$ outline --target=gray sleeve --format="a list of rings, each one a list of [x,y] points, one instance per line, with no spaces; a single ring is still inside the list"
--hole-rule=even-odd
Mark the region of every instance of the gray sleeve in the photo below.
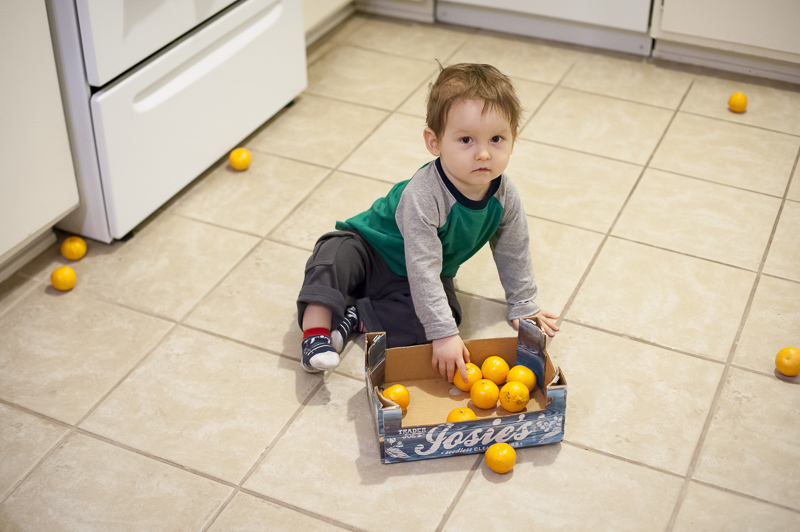
[[[490,241],[492,252],[505,293],[507,304],[507,317],[509,321],[515,319],[529,316],[539,311],[538,305],[534,302],[537,292],[529,244],[528,225],[522,202],[515,186],[506,176],[504,180],[504,189],[501,193],[504,209],[502,219],[497,231]]]
[[[413,179],[406,188],[398,204],[396,215],[398,227],[404,239],[406,266],[411,293],[416,313],[424,328],[428,341],[459,334],[458,328],[453,317],[440,277],[442,269],[442,244],[438,237],[438,228],[444,225],[450,206],[447,201],[437,179]]]

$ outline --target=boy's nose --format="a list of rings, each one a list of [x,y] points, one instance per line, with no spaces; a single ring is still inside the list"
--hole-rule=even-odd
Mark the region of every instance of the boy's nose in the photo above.
[[[488,150],[484,148],[480,148],[476,153],[476,159],[479,160],[486,160],[490,159],[490,155]]]

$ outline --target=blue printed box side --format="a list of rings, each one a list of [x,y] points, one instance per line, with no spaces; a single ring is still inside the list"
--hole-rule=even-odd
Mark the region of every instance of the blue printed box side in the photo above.
[[[566,386],[550,390],[547,399],[552,399],[545,410],[506,416],[489,420],[479,420],[428,426],[402,428],[396,424],[384,425],[384,437],[381,450],[381,460],[385,463],[393,463],[485,452],[488,447],[495,443],[503,442],[515,447],[527,447],[560,442],[563,438],[566,403]]]

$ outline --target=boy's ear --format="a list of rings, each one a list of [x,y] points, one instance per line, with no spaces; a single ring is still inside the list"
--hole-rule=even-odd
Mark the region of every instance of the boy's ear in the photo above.
[[[431,154],[436,157],[440,157],[441,153],[439,142],[434,132],[431,128],[424,128],[423,135],[425,142],[426,147]]]

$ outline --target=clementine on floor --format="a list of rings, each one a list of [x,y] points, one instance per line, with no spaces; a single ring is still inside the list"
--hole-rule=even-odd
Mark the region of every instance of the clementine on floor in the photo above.
[[[739,113],[743,112],[747,106],[747,98],[743,93],[737,92],[732,95],[729,100],[729,106],[732,111]]]
[[[775,362],[777,370],[787,376],[795,376],[800,374],[800,350],[792,346],[781,349],[777,354]]]
[[[229,162],[232,167],[237,170],[244,170],[248,168],[251,162],[251,154],[247,149],[243,148],[237,148],[232,151],[229,156]]]
[[[73,269],[68,266],[63,266],[55,269],[51,274],[51,284],[57,289],[61,291],[66,291],[71,289],[74,287],[76,280],[76,275]]]
[[[516,462],[516,453],[513,447],[505,443],[496,443],[489,447],[485,454],[485,462],[490,469],[498,473],[504,474],[512,470]]]
[[[86,242],[80,237],[73,236],[64,240],[61,247],[62,256],[70,260],[79,260],[85,255],[87,248]]]

